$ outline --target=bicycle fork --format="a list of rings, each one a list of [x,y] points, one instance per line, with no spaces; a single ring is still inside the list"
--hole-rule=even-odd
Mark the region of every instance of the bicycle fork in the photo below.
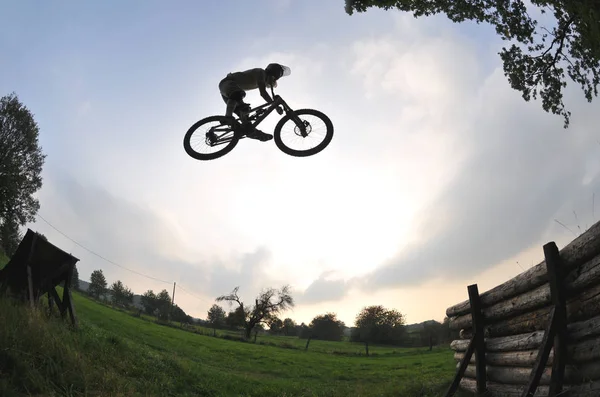
[[[284,108],[286,112],[286,114],[290,115],[291,120],[296,124],[296,127],[299,131],[299,135],[301,135],[304,139],[308,134],[307,129],[307,125],[308,123],[301,120],[291,108],[281,99],[279,99]]]

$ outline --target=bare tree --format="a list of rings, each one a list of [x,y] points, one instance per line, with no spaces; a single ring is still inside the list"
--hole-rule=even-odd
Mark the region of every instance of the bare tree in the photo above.
[[[287,285],[278,290],[271,288],[261,291],[259,295],[255,300],[255,305],[246,307],[238,295],[239,286],[234,288],[232,292],[228,295],[219,296],[215,301],[227,301],[231,304],[236,301],[244,315],[244,335],[247,340],[251,337],[251,333],[254,327],[271,318],[294,306],[294,301],[290,293],[290,287]]]

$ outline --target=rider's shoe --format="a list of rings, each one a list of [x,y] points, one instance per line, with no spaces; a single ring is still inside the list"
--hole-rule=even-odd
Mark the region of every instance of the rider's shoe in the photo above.
[[[242,114],[247,114],[251,111],[251,107],[250,104],[249,104],[242,102],[235,108],[234,112],[237,116],[241,118],[242,116]]]
[[[246,135],[248,138],[255,139],[262,141],[267,141],[273,139],[273,135],[266,133],[263,132],[257,129],[248,132]]]

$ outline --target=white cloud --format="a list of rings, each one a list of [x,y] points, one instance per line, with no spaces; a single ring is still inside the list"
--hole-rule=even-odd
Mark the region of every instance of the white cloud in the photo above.
[[[131,93],[116,103],[98,102],[100,88],[74,82],[74,109],[81,113],[61,143],[71,145],[74,159],[57,151],[50,153],[51,164],[71,164],[70,173],[76,181],[94,180],[85,188],[56,176],[65,171],[54,165],[46,170],[41,214],[52,215],[68,234],[111,258],[160,278],[179,280],[202,300],[181,297],[185,309],[203,317],[216,294],[225,294],[238,284],[249,298],[264,287],[292,283],[300,303],[293,313],[309,322],[316,311],[336,309],[348,322],[363,305],[381,299],[391,305],[426,291],[408,305],[412,319],[425,304],[441,314],[448,304],[441,295],[433,302],[425,298],[439,287],[439,277],[447,283],[443,292],[454,299],[453,279],[463,293],[462,276],[489,269],[545,238],[548,230],[567,234],[551,220],[580,208],[598,185],[599,164],[592,127],[598,123],[598,116],[574,94],[573,127],[563,132],[560,118],[543,113],[538,102],[527,104],[509,86],[500,69],[490,72],[488,63],[500,64],[496,53],[482,54],[474,39],[457,34],[457,26],[398,13],[390,26],[372,26],[370,38],[358,37],[349,32],[345,42],[332,42],[326,36],[301,45],[277,42],[272,35],[257,35],[249,57],[234,61],[220,73],[195,68],[203,62],[191,63],[178,76],[166,75],[157,96],[142,98]],[[196,119],[225,111],[217,88],[218,80],[229,71],[265,66],[271,61],[290,65],[293,75],[283,78],[277,91],[295,108],[315,108],[327,114],[336,126],[332,145],[314,157],[296,158],[281,153],[272,142],[242,141],[230,154],[212,162],[200,162],[187,157],[182,147],[183,134]],[[165,287],[112,268],[109,279],[119,277],[138,291]],[[84,271],[107,265],[81,251]],[[248,93],[247,101],[255,105],[263,102],[257,91]],[[279,117],[275,114],[260,127],[270,132]],[[590,214],[582,216],[582,222],[591,220]]]

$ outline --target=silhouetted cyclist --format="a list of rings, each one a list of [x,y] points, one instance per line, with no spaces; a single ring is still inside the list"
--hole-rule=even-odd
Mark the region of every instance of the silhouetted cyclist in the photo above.
[[[277,63],[270,63],[265,69],[259,68],[255,68],[239,72],[229,73],[219,84],[219,89],[222,97],[226,104],[226,116],[231,117],[233,112],[240,117],[243,112],[248,112],[252,107],[242,100],[246,95],[246,91],[255,89],[259,89],[261,95],[267,103],[273,102],[273,98],[271,98],[266,89],[268,87],[277,87],[277,82],[281,77],[290,75],[292,70],[288,67]],[[273,135],[261,131],[253,127],[253,131],[250,131],[245,135],[250,138],[265,141],[272,139]],[[281,113],[281,109],[277,111]]]

